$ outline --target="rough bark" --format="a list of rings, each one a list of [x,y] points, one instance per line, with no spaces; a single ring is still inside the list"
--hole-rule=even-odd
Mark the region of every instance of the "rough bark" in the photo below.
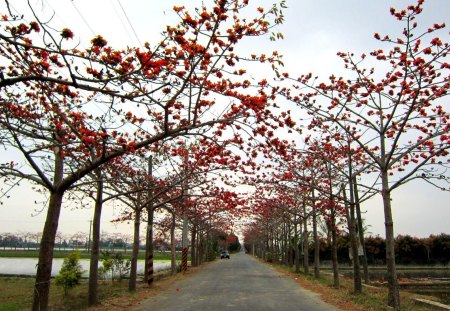
[[[313,219],[312,218],[313,224],[313,229],[314,249],[314,277],[318,279],[319,277],[320,279],[320,242],[317,229],[317,211],[315,206],[314,193],[313,191],[312,193],[313,200],[312,205],[313,211],[312,215]]]
[[[65,189],[61,189],[60,185],[63,179],[64,169],[64,163],[59,148],[55,148],[55,152],[54,187],[50,192],[49,202],[46,219],[40,243],[39,255],[36,274],[32,308],[33,311],[48,311],[48,306],[49,294],[50,288],[53,254],[62,202]]]
[[[353,178],[353,183],[355,198],[355,204],[357,220],[358,233],[360,244],[362,248],[363,252],[363,256],[361,257],[363,266],[364,276],[364,283],[366,284],[370,284],[368,265],[364,236],[364,232],[361,214],[358,189],[356,177]]]
[[[141,210],[140,208],[136,208],[135,212],[134,225],[133,245],[130,270],[130,275],[129,279],[128,290],[131,292],[135,292],[136,290],[137,274],[137,266],[139,249],[140,233]],[[138,204],[140,203],[139,201]]]
[[[188,217],[185,211],[184,210],[183,217],[182,238],[182,271],[183,273],[187,272],[188,266],[188,251],[189,247],[188,234],[189,229],[188,224]]]
[[[298,246],[299,245],[298,240],[298,228],[297,219],[295,219],[294,234],[293,242],[293,246],[295,257],[295,271],[296,273],[300,272],[300,250]]]
[[[340,287],[339,274],[338,257],[337,252],[337,234],[336,225],[335,212],[335,208],[336,207],[332,206],[331,215],[331,219],[332,241],[332,258],[333,280],[333,284],[334,288],[338,288]]]
[[[340,288],[339,273],[338,259],[337,250],[337,239],[336,216],[336,211],[333,192],[332,178],[331,173],[331,168],[327,167],[328,171],[329,185],[330,207],[330,218],[331,224],[330,222],[331,238],[332,263],[333,277],[333,284],[334,288]]]
[[[144,278],[148,285],[152,284],[154,279],[153,262],[154,251],[153,244],[153,228],[154,216],[153,193],[153,188],[150,186],[147,190],[147,198],[148,202],[147,207],[147,213],[148,217],[147,222],[146,247],[146,254],[145,267]],[[153,173],[153,159],[150,155],[148,162],[148,175],[151,177]]]
[[[101,171],[97,169],[95,173],[97,180],[97,191],[95,203],[93,219],[92,226],[92,242],[91,249],[90,268],[89,273],[88,296],[88,305],[91,306],[99,304],[98,297],[98,267],[100,248],[101,217],[103,202],[103,181]]]
[[[177,272],[176,253],[175,246],[175,234],[176,218],[175,213],[172,213],[172,222],[170,231],[171,241],[171,271],[172,275],[175,275]]]
[[[44,311],[48,310],[48,304],[49,294],[51,275],[53,254],[56,234],[58,225],[58,221],[62,205],[63,193],[57,192],[52,192],[50,196],[46,220],[44,227],[40,244],[39,255],[34,290],[33,303],[32,310],[37,311]]]
[[[382,196],[384,208],[385,223],[386,245],[386,259],[387,269],[388,291],[388,305],[394,308],[394,310],[400,310],[400,297],[397,276],[395,261],[395,255],[394,228],[391,205],[391,197],[388,184],[388,171],[381,171],[382,187]]]
[[[291,225],[291,223],[288,223],[287,226],[288,230],[287,243],[287,253],[286,255],[288,259],[288,265],[291,269],[293,267],[294,263],[294,250],[292,241],[293,241]]]
[[[204,232],[203,230],[199,230],[198,239],[198,264],[201,265],[202,265],[204,261],[205,249],[205,241]]]
[[[197,238],[196,240],[197,234],[197,227],[194,219],[194,222],[192,226],[191,235],[191,265],[194,267],[198,266],[197,259]]]
[[[304,197],[303,204],[303,250],[304,258],[303,262],[304,268],[304,272],[305,274],[309,274],[309,247],[308,230],[308,226],[306,214],[306,200]]]
[[[362,293],[362,287],[360,267],[358,249],[358,242],[356,234],[355,212],[354,201],[353,188],[350,182],[350,201],[348,204],[345,187],[342,189],[345,202],[346,205],[349,205],[349,208],[347,208],[348,214],[348,227],[350,238],[352,257],[353,269],[354,291],[356,293]]]

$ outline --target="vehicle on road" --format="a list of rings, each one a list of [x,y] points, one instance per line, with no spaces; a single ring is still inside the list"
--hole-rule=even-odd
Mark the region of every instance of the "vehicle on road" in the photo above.
[[[224,250],[221,252],[221,259],[228,258],[226,259],[230,259],[230,255],[228,251]]]

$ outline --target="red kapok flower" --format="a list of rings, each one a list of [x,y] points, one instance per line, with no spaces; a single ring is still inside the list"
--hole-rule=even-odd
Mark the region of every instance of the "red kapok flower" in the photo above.
[[[38,23],[35,21],[31,22],[30,24],[31,30],[32,28],[35,32],[39,32],[40,31],[40,27]]]
[[[103,47],[107,45],[107,41],[100,35],[98,35],[98,36],[92,39],[91,42],[93,45],[93,46],[102,48]]]
[[[62,38],[67,39],[72,39],[74,35],[74,34],[70,29],[66,28],[64,28],[61,33]]]

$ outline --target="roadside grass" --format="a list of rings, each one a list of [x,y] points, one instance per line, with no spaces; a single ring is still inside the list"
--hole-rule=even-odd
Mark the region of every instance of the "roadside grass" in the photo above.
[[[149,287],[145,282],[137,282],[137,292],[128,292],[128,280],[126,279],[112,283],[111,280],[103,280],[99,281],[99,298],[100,304],[94,307],[87,307],[88,283],[88,279],[83,279],[80,285],[69,291],[68,295],[64,297],[63,289],[55,285],[53,278],[50,289],[49,310],[56,311],[76,311],[80,310],[99,311],[121,311],[129,309],[142,303],[142,301],[165,291],[176,281],[186,278],[200,270],[202,267],[190,267],[186,273],[178,273],[172,276],[169,271],[157,273],[155,277],[155,282]],[[0,277],[0,311],[19,311],[31,309],[34,283],[34,278]]]
[[[34,278],[0,278],[0,311],[18,311],[31,309],[33,296]],[[63,310],[67,311],[84,310],[88,308],[87,305],[88,280],[83,279],[80,285],[69,291],[68,295],[64,297],[63,289],[52,283],[50,291],[49,310]],[[104,302],[115,297],[124,296],[133,297],[133,293],[128,293],[128,283],[126,279],[120,282],[102,281],[99,281],[99,300]]]
[[[31,306],[31,298],[30,293],[32,293],[33,283],[34,279],[2,278],[0,280],[1,285],[0,296],[0,311],[10,311],[21,310],[28,306]]]
[[[318,293],[324,301],[337,307],[343,310],[352,311],[358,311],[371,310],[375,311],[382,310],[393,310],[387,307],[387,289],[384,287],[363,286],[363,292],[358,294],[354,293],[353,288],[353,280],[344,276],[340,276],[340,288],[336,290],[333,286],[333,278],[331,273],[325,271],[321,271],[321,276],[318,280],[311,275],[307,275],[301,272],[297,275],[291,267],[271,264],[271,266],[290,277],[303,287],[311,291]],[[407,311],[411,310],[418,311],[424,311],[435,310],[425,306],[418,305],[414,302],[413,298],[422,298],[437,301],[435,297],[422,295],[405,291],[401,291],[401,311]]]
[[[0,277],[0,311],[18,311],[31,309],[33,294],[34,283],[35,281],[34,277]],[[54,284],[54,279],[52,279],[52,284],[50,288],[50,295],[49,302],[50,310],[83,310],[87,309],[88,279],[81,280],[81,284],[69,291],[68,295],[65,298],[63,289]],[[99,302],[108,301],[117,297],[121,297],[120,300],[131,301],[135,300],[134,294],[128,292],[128,280],[117,281],[113,283],[111,280],[99,280]],[[38,251],[34,250],[23,250],[19,251],[9,250],[0,251],[0,257],[17,258],[38,258]],[[153,260],[161,262],[170,262],[170,253],[164,253],[156,252]],[[71,251],[56,251],[53,258],[66,258]],[[138,283],[138,288],[146,294],[148,291],[148,286],[143,283]],[[90,254],[84,250],[81,254],[81,259],[90,259]],[[145,259],[145,252],[139,252],[139,259]],[[131,252],[124,253],[124,258],[130,258]],[[181,261],[181,256],[177,255],[177,262]],[[158,280],[158,283],[163,280]],[[146,287],[146,290],[142,289]],[[153,287],[158,288],[159,286]]]
[[[39,254],[39,250],[0,250],[0,258],[38,258]],[[170,261],[171,257],[170,252],[154,252],[154,260],[165,261]],[[56,249],[54,253],[54,258],[66,258],[68,253],[72,252],[77,250],[60,250]],[[131,251],[129,248],[125,253],[125,250],[117,250],[117,249],[113,251],[122,253],[125,259],[131,259]],[[80,259],[90,259],[90,253],[85,250],[78,250],[80,253]],[[137,259],[145,259],[145,251],[140,251]],[[177,260],[181,260],[181,253],[177,253]]]

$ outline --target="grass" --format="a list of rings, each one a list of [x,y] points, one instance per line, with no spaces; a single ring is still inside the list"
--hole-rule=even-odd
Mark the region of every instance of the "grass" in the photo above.
[[[37,250],[0,250],[0,258],[38,258],[39,254]],[[167,261],[171,260],[170,252],[154,252],[154,260]],[[53,258],[65,258],[69,252],[74,250],[67,251],[55,249],[54,256]],[[90,254],[84,250],[80,250],[80,259],[90,259]],[[130,259],[131,257],[131,250],[127,248],[127,252],[121,251],[125,258]],[[140,251],[137,259],[145,259],[145,251]],[[181,260],[181,254],[177,252],[177,260]]]
[[[174,282],[189,276],[200,269],[197,267],[191,267],[187,273],[179,273],[172,277],[167,273],[157,273],[155,282],[150,288],[145,282],[137,282],[137,291],[133,293],[128,292],[128,280],[117,281],[113,283],[109,280],[105,280],[99,281],[99,305],[88,309],[87,303],[88,287],[88,280],[83,279],[80,285],[69,291],[68,295],[64,298],[63,289],[55,285],[53,278],[50,289],[49,310],[58,311],[76,311],[80,310],[101,311],[120,311],[129,309],[133,306],[139,305],[143,300],[165,291]],[[31,308],[34,283],[34,279],[30,278],[0,277],[0,311],[17,311],[28,310]]]
[[[383,287],[363,287],[363,292],[358,294],[354,293],[353,288],[353,280],[350,278],[340,277],[340,289],[333,288],[333,283],[332,274],[321,271],[321,278],[316,279],[311,275],[306,275],[303,273],[297,274],[290,268],[286,266],[271,265],[292,278],[303,287],[312,291],[320,294],[323,300],[344,310],[353,311],[374,310],[389,310],[387,306],[387,289]],[[424,298],[430,300],[437,300],[436,298],[403,291],[401,291],[401,310],[407,311],[411,310],[418,311],[425,311],[434,310],[424,306],[417,305],[414,301],[413,298]]]
[[[27,310],[31,309],[34,284],[35,279],[32,277],[0,277],[0,311],[16,311]],[[66,298],[63,294],[63,289],[53,284],[51,286],[50,295],[49,310],[63,310],[67,311],[76,310],[83,310],[87,308],[88,279],[83,279],[80,285],[71,290]],[[120,297],[121,300],[135,300],[132,294],[128,293],[128,281],[124,280],[120,282],[111,283],[111,281],[99,281],[99,300],[104,301]],[[39,253],[35,250],[15,251],[11,250],[0,251],[0,257],[37,258]],[[170,253],[165,253],[155,252],[154,259],[158,261],[170,261]],[[55,251],[54,258],[65,258],[70,251]],[[81,258],[86,259],[90,259],[90,254],[85,251],[81,251]],[[145,259],[145,252],[139,252],[139,259]],[[145,283],[139,283],[137,287],[146,287]],[[132,254],[128,251],[123,257],[128,257]],[[181,261],[181,255],[176,258]],[[143,292],[148,292],[148,288],[146,288]]]
[[[30,278],[0,278],[0,311],[14,311],[29,310],[32,304],[32,300],[34,283],[34,279]],[[87,309],[87,302],[88,280],[82,280],[81,284],[70,291],[64,298],[63,289],[53,284],[51,285],[49,307],[50,310],[60,310],[71,311]],[[127,289],[128,285],[127,279],[120,282],[111,283],[111,281],[99,281],[99,300],[104,301],[119,296],[125,295],[130,296]]]
[[[315,279],[312,275],[296,274],[288,266],[271,265],[293,279],[303,287],[320,294],[323,300],[343,310],[351,311],[376,310],[389,310],[386,306],[387,298],[387,292],[386,288],[363,287],[363,292],[359,294],[353,293],[353,282],[351,278],[340,277],[340,289],[333,288],[332,274],[321,271],[321,279]],[[0,278],[0,311],[12,311],[28,309],[31,307],[34,282],[33,278],[6,278]],[[72,290],[66,298],[64,298],[62,289],[54,285],[51,286],[50,297],[51,310],[82,310],[87,308],[87,280],[83,280],[81,285]],[[113,284],[109,281],[101,281],[99,285],[99,297],[101,301],[117,300],[117,303],[128,303],[141,299],[139,292],[135,296],[127,292],[127,280]],[[428,311],[433,309],[415,304],[412,298],[425,298],[431,300],[437,300],[432,297],[401,291],[401,311],[407,311],[411,310],[418,311]],[[145,284],[140,284],[140,292],[148,292],[148,288],[144,288]],[[127,306],[121,305],[116,310],[121,310]],[[30,251],[27,257],[34,257]],[[156,290],[160,290],[160,285],[156,285]],[[109,305],[105,310],[112,311]],[[0,252],[0,257],[6,253]],[[8,255],[14,252],[7,251]],[[23,255],[25,251],[18,252]]]
[[[0,304],[0,311],[10,311],[19,310],[23,309],[28,306],[31,306],[32,298],[29,294],[33,292],[32,291],[34,280],[32,279],[3,278],[1,279]]]

